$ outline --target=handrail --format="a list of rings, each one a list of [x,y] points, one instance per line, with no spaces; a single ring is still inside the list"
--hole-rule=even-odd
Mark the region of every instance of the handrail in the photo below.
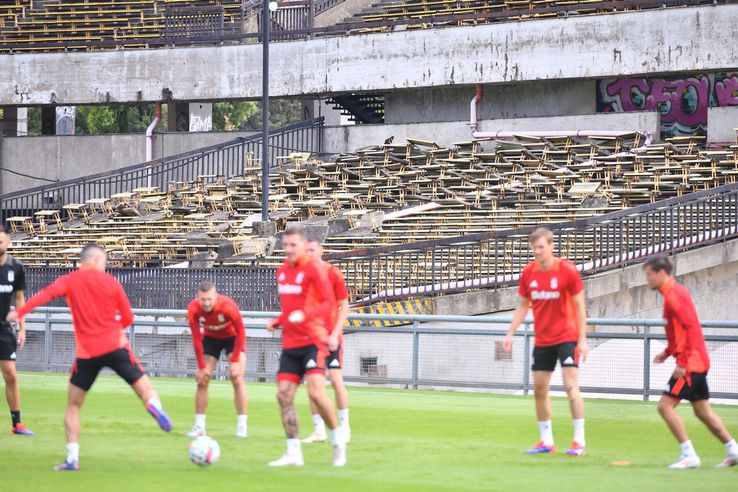
[[[731,4],[736,0],[616,0],[578,5],[560,5],[551,7],[524,9],[496,12],[488,12],[442,15],[431,15],[378,22],[357,22],[337,24],[323,27],[285,31],[274,34],[281,38],[287,32],[296,36],[302,34],[306,38],[322,35],[344,35],[353,30],[372,29],[399,26],[412,26],[421,24],[458,22],[483,19],[505,19],[509,17],[532,16],[538,14],[575,12],[580,9],[595,10],[612,10],[632,8],[652,9],[698,5],[713,5],[717,3]],[[114,47],[129,45],[166,45],[172,42],[163,36],[159,38],[136,38],[124,40],[111,39],[99,41],[79,41],[27,43],[0,43],[0,48],[10,50],[28,48],[64,48],[85,46],[89,48]],[[210,44],[230,41],[237,42],[261,38],[259,33],[224,34],[217,36],[190,37],[181,41],[191,44],[196,43]],[[284,40],[295,40],[294,36]]]

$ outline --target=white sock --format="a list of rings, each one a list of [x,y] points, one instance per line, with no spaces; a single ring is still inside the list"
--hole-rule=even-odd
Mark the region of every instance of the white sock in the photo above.
[[[338,409],[338,414],[340,427],[345,428],[349,428],[349,409],[347,408],[345,409]]]
[[[204,430],[206,427],[206,414],[195,414],[195,426],[200,428]]]
[[[585,446],[585,419],[573,419],[574,438],[572,439],[582,446]]]
[[[551,420],[544,421],[538,421],[540,435],[540,439],[544,445],[548,446],[552,446],[554,443]]]
[[[692,444],[691,439],[680,444],[681,452],[683,456],[691,457],[695,457],[698,455],[697,454]]]
[[[245,414],[239,414],[237,417],[237,426],[240,427],[247,428],[248,418],[249,417]]]
[[[66,447],[67,449],[67,456],[66,461],[68,462],[79,461],[79,443],[67,443]]]
[[[322,418],[319,414],[313,414],[312,417],[314,425],[314,433],[322,435],[326,434],[325,424]]]
[[[738,456],[738,444],[737,444],[735,439],[733,439],[727,443],[724,444],[725,447],[728,453],[732,456]]]
[[[154,407],[159,410],[163,409],[162,408],[162,405],[160,400],[157,398],[150,398],[146,403]]]
[[[343,443],[342,435],[340,431],[340,427],[336,427],[335,429],[331,429],[331,443],[333,446],[338,445]]]
[[[301,457],[302,455],[301,447],[301,443],[299,438],[292,438],[294,439],[287,438],[287,455],[294,457]]]

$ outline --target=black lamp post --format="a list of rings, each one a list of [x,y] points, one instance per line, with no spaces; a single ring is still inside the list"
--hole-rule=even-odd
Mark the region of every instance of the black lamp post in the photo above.
[[[262,77],[263,81],[262,98],[262,177],[261,181],[262,185],[262,221],[267,222],[269,219],[268,207],[269,193],[269,173],[270,169],[269,150],[269,51],[270,27],[270,13],[277,10],[278,6],[276,1],[267,1],[265,0],[262,7],[262,19],[263,67]]]

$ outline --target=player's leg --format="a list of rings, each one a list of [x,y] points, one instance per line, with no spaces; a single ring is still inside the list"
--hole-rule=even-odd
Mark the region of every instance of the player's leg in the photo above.
[[[144,404],[147,411],[154,418],[161,429],[166,432],[172,431],[172,423],[167,414],[164,410],[160,398],[153,388],[149,378],[145,373],[142,367],[135,357],[130,348],[126,349],[120,349],[107,354],[102,358],[105,365],[113,370],[123,379],[128,383],[136,394]]]
[[[12,423],[12,433],[18,435],[34,435],[34,433],[25,427],[21,421],[20,400],[20,389],[16,369],[15,361],[11,360],[0,360],[0,367],[5,383],[5,395],[11,415]]]
[[[351,439],[351,432],[349,418],[348,393],[342,374],[342,369],[329,369],[329,374],[332,386],[334,390],[339,423],[339,427],[347,444]]]
[[[574,436],[570,447],[566,453],[570,456],[582,456],[586,453],[585,448],[585,421],[584,402],[579,388],[578,375],[578,356],[575,343],[567,343],[559,345],[559,358],[562,368],[562,377],[565,390],[569,401],[573,424]]]
[[[720,418],[712,409],[709,403],[709,399],[701,399],[692,402],[694,413],[723,444],[726,448],[727,454],[726,458],[716,466],[721,467],[730,467],[738,465],[738,445],[729,432]]]
[[[313,433],[301,442],[308,443],[325,442],[327,439],[325,424],[320,414],[316,403],[309,397],[309,402],[314,428]]]
[[[304,464],[299,437],[299,428],[296,410],[294,404],[295,395],[303,376],[297,374],[282,372],[285,368],[285,355],[283,351],[282,358],[280,364],[280,372],[277,377],[277,399],[280,407],[281,417],[287,442],[287,451],[283,456],[276,460],[269,463],[269,466],[277,467],[288,466],[301,466]]]
[[[552,413],[549,392],[551,377],[557,363],[557,352],[555,347],[535,347],[533,351],[533,362],[532,366],[533,382],[533,386],[537,419],[539,428],[540,438],[539,442],[529,450],[524,452],[527,454],[553,453],[555,450],[552,428],[551,417]]]
[[[197,386],[195,398],[195,422],[192,431],[187,434],[187,437],[198,437],[206,434],[206,415],[209,399],[209,394],[208,390],[210,381],[218,361],[218,358],[211,355],[205,354],[205,373],[202,379],[197,382]]]
[[[89,387],[86,383],[87,389],[81,388],[71,381],[68,387],[68,396],[64,422],[65,431],[67,443],[67,455],[64,463],[56,466],[53,470],[60,471],[77,471],[79,468],[79,439],[81,431],[80,412],[86,396]]]
[[[330,431],[333,450],[333,466],[344,466],[346,462],[346,445],[338,425],[338,420],[334,411],[333,403],[326,393],[325,376],[324,370],[311,370],[306,377],[310,399],[316,404],[318,411],[322,417]]]
[[[700,460],[687,434],[683,421],[676,410],[681,398],[664,394],[659,401],[658,408],[659,413],[680,445],[681,452],[680,459],[669,467],[677,469],[700,467]],[[675,392],[678,396],[679,391]]]
[[[248,396],[244,380],[245,376],[246,357],[246,353],[241,353],[239,358],[238,367],[238,373],[231,372],[230,377],[234,390],[234,403],[237,414],[237,422],[236,437],[242,438],[246,438],[248,434]]]

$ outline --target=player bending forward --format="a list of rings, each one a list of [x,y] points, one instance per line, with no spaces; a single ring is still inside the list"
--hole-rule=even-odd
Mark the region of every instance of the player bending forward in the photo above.
[[[156,420],[161,429],[168,432],[172,429],[171,421],[162,408],[161,403],[148,378],[131,351],[124,329],[132,323],[134,316],[128,299],[120,283],[113,277],[105,272],[106,256],[105,251],[95,245],[87,245],[80,254],[81,265],[78,270],[61,277],[32,297],[16,311],[9,313],[7,318],[9,322],[16,322],[37,307],[41,306],[58,297],[65,297],[71,311],[76,343],[76,358],[71,371],[66,412],[64,421],[67,440],[67,456],[65,462],[55,467],[57,471],[75,471],[79,469],[79,458],[80,412],[86,396],[101,369],[108,366],[128,383],[143,402],[147,410]]]
[[[663,316],[666,321],[665,329],[668,342],[666,349],[654,357],[654,363],[660,364],[673,355],[677,365],[658,405],[658,411],[680,444],[681,455],[678,461],[669,466],[670,469],[686,469],[699,467],[701,462],[688,436],[683,422],[676,409],[682,399],[690,400],[695,414],[724,445],[728,454],[718,467],[730,467],[738,465],[738,445],[729,433],[721,420],[712,410],[709,403],[709,393],[707,378],[710,364],[704,338],[698,316],[691,297],[687,289],[676,281],[672,273],[673,266],[668,257],[660,255],[647,260],[643,266],[649,287],[660,291],[664,298]]]
[[[540,442],[524,453],[528,454],[555,453],[555,448],[551,420],[551,404],[549,393],[551,377],[558,360],[562,367],[563,382],[570,404],[574,430],[574,438],[567,452],[568,456],[581,456],[585,455],[584,405],[578,383],[578,363],[586,358],[588,351],[586,336],[586,312],[584,302],[583,282],[574,264],[553,255],[554,241],[552,232],[546,228],[538,228],[530,235],[530,243],[535,259],[523,269],[520,279],[519,291],[520,301],[515,311],[513,320],[503,343],[504,351],[511,351],[515,331],[524,320],[531,305],[533,309],[535,337],[535,346],[533,352],[533,365],[534,391],[540,435]]]
[[[325,363],[328,352],[327,346],[328,330],[325,324],[325,317],[335,308],[332,290],[321,267],[306,255],[305,233],[300,227],[290,227],[283,233],[282,242],[287,258],[277,272],[278,287],[282,309],[280,316],[268,322],[268,329],[273,330],[282,327],[282,352],[277,376],[278,392],[277,396],[281,410],[282,420],[287,439],[287,453],[277,460],[270,462],[269,466],[300,466],[304,464],[294,401],[296,392],[303,378],[307,379],[308,393],[330,430],[333,450],[333,466],[342,466],[346,465],[346,445],[340,432],[332,404],[325,391]]]
[[[246,359],[245,352],[245,328],[236,302],[230,298],[218,293],[214,284],[208,281],[204,281],[199,284],[197,297],[188,304],[188,317],[197,363],[196,383],[197,387],[195,402],[195,425],[187,437],[198,437],[206,434],[206,412],[208,404],[208,386],[214,370],[223,351],[229,359],[229,373],[234,391],[234,401],[237,413],[236,437],[247,438],[247,413],[248,399],[244,381],[244,375]]]
[[[332,386],[334,390],[339,421],[339,427],[346,443],[350,442],[351,434],[349,419],[348,396],[342,374],[343,354],[343,328],[349,314],[349,308],[348,293],[343,274],[338,268],[322,259],[323,249],[318,239],[309,238],[306,244],[306,253],[312,258],[323,268],[331,286],[336,304],[336,310],[332,311],[326,319],[326,325],[330,331],[327,346],[330,352],[326,360],[326,364]],[[314,428],[313,434],[301,441],[305,443],[325,442],[327,438],[325,424],[317,409],[316,403],[310,400],[310,404]]]

